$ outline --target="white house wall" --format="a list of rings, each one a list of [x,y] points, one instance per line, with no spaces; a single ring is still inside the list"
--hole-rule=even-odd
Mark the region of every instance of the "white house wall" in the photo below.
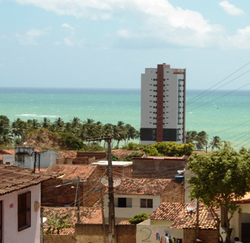
[[[118,219],[129,219],[133,218],[136,214],[146,213],[147,214],[151,214],[160,204],[160,196],[134,195],[115,195],[114,198],[116,202],[117,198],[131,198],[132,200],[132,207],[115,207],[115,218]],[[153,208],[140,208],[140,199],[153,199]],[[104,212],[105,218],[108,218],[109,214],[108,205],[108,195],[105,195],[104,198],[104,206],[105,210]]]
[[[35,202],[40,202],[40,194],[41,190],[40,185],[33,186],[19,191],[0,196],[0,201],[2,201],[3,210],[3,243],[12,243],[16,242],[25,243],[40,243],[40,209],[35,213],[34,206]],[[18,211],[18,195],[31,191],[31,227],[25,229],[21,231],[18,231],[18,217],[17,219]]]
[[[183,231],[182,229],[176,230],[178,229],[171,229],[169,228],[172,223],[173,222],[167,221],[169,222],[166,221],[156,220],[159,221],[159,224],[157,223],[154,224],[151,220],[147,220],[139,224],[137,224],[136,235],[136,243],[151,242],[160,242],[156,240],[156,233],[158,232],[162,235],[160,236],[164,236],[167,231],[172,237],[179,238],[183,239]]]

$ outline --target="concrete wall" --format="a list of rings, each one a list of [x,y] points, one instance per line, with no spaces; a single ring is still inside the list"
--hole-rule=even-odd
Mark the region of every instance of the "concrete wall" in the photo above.
[[[15,155],[3,155],[3,164],[6,164],[15,165]]]
[[[44,243],[76,243],[76,239],[74,235],[44,235]]]
[[[164,236],[167,231],[172,237],[179,238],[183,239],[183,230],[179,229],[178,230],[169,228],[172,223],[172,221],[167,221],[157,220],[153,221],[149,219],[137,225],[136,236],[136,243],[151,242],[159,242],[157,241],[156,240],[156,232],[158,232],[162,235],[160,236]]]
[[[36,202],[40,202],[40,194],[41,190],[40,185],[34,186],[8,194],[0,196],[0,201],[2,201],[3,205],[3,242],[6,243],[11,242],[40,243],[40,209],[36,213],[34,206]],[[18,211],[18,195],[31,191],[31,227],[25,229],[21,231],[18,231],[18,217],[17,219]]]
[[[56,160],[61,157],[61,154],[55,151],[51,150],[47,150],[47,151],[40,152],[36,154],[37,159],[37,163],[36,165],[38,168],[38,163],[40,158],[40,167],[42,167],[46,168],[53,164],[56,164]]]
[[[214,243],[218,242],[218,237],[217,230],[199,230],[199,234],[198,238],[203,241],[201,242],[203,243]],[[195,237],[195,230],[193,229],[184,229],[184,242],[187,243],[194,243]]]
[[[133,172],[132,177],[135,178],[149,178],[170,179],[174,179],[176,174],[177,174],[177,170],[182,170],[186,167],[188,160],[183,158],[179,158],[181,159],[173,158],[133,158]]]
[[[90,224],[86,225],[82,224],[76,224],[75,227],[75,232],[76,242],[87,243],[104,243],[103,232],[103,227],[100,223],[99,225],[95,224],[90,225]],[[117,225],[115,226],[116,238],[116,242],[119,243],[136,243],[136,225]],[[108,225],[106,225],[106,242],[109,242],[108,235]]]

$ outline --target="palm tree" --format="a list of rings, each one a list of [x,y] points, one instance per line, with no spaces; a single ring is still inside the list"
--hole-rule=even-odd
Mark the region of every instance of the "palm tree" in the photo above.
[[[12,124],[11,128],[12,132],[13,135],[17,137],[20,137],[23,142],[23,140],[25,135],[27,131],[27,123],[23,121],[19,118],[17,118]]]
[[[214,136],[212,141],[210,143],[212,150],[214,150],[214,148],[220,149],[222,145],[222,142],[219,136]]]
[[[45,128],[49,129],[50,125],[51,127],[51,122],[48,118],[44,117],[43,122],[42,120],[41,125],[44,129]]]

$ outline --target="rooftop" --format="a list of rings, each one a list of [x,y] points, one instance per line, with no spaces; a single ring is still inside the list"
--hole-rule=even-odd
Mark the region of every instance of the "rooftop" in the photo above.
[[[125,167],[129,166],[133,164],[133,162],[127,161],[112,161],[112,166],[117,167]],[[101,160],[102,161],[95,162],[91,164],[93,165],[104,166],[108,166],[108,161]]]
[[[69,180],[74,179],[78,177],[81,179],[88,179],[91,174],[93,173],[96,168],[96,166],[89,165],[67,165],[53,164],[47,169],[47,173],[50,173],[60,177],[61,179],[65,180]]]
[[[120,185],[114,188],[114,192],[115,194],[126,195],[160,195],[164,192],[166,191],[166,187],[170,184],[173,183],[177,183],[170,179],[163,179],[143,178],[121,178],[121,182]]]
[[[77,208],[72,206],[73,207],[43,207],[43,217],[47,217],[48,214],[53,220],[56,212],[58,213],[58,217],[59,219],[67,215],[70,215],[71,217],[68,223],[68,224],[72,224],[72,227],[70,228],[63,229],[60,233],[60,235],[63,235],[74,234],[75,230],[74,226],[77,222]],[[90,224],[102,224],[102,217],[101,208],[91,207],[80,207],[80,218],[81,222],[79,223]],[[44,231],[47,231],[48,227],[47,222],[45,222],[44,225]]]
[[[28,187],[37,185],[42,182],[48,180],[52,178],[51,175],[46,174],[41,172],[39,173],[33,173],[33,169],[29,169],[27,168],[9,165],[0,164],[0,195],[2,195],[16,191],[23,189]]]
[[[179,214],[187,205],[188,204],[182,203],[174,203],[162,202],[159,207],[151,214],[149,218],[152,220],[161,220],[174,221],[174,220]]]

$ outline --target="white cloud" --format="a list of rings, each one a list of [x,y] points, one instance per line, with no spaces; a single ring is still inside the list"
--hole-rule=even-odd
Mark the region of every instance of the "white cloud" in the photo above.
[[[236,35],[233,36],[228,38],[228,42],[234,47],[236,47],[238,49],[250,49],[250,26],[247,26],[247,27],[243,29],[239,29],[236,34]]]
[[[230,15],[237,16],[239,16],[244,14],[244,11],[243,10],[238,8],[232,4],[231,4],[227,1],[223,1],[218,4],[223,8],[223,10],[226,12]]]
[[[37,45],[40,37],[45,35],[48,34],[48,30],[51,28],[49,27],[46,28],[42,30],[38,29],[32,29],[28,31],[25,33],[16,33],[15,36],[19,44],[24,45]]]
[[[122,39],[135,41],[149,39],[156,39],[167,45],[177,45],[187,47],[199,47],[204,48],[213,46],[222,47],[235,45],[229,41],[235,42],[234,37],[228,37],[224,27],[217,24],[210,24],[208,19],[204,18],[201,13],[192,10],[174,6],[166,0],[159,0],[155,1],[149,0],[89,0],[87,1],[79,0],[15,0],[22,4],[33,4],[48,11],[52,11],[60,15],[70,15],[78,17],[86,17],[94,20],[99,19],[105,19],[119,18],[115,15],[119,12],[124,14],[121,18],[130,14],[135,18],[138,16],[136,27],[126,26],[117,31],[117,36]],[[82,45],[84,40],[77,40],[77,30],[66,22],[61,27],[70,31],[69,36],[55,42],[56,45],[64,43],[69,46],[74,45]],[[220,1],[220,6],[231,15],[240,15],[244,13],[241,9],[237,8],[227,1]],[[240,31],[236,34],[239,35]]]
[[[74,30],[74,28],[68,24],[66,23],[65,23],[61,25],[63,26],[61,27],[72,30],[73,32]]]

